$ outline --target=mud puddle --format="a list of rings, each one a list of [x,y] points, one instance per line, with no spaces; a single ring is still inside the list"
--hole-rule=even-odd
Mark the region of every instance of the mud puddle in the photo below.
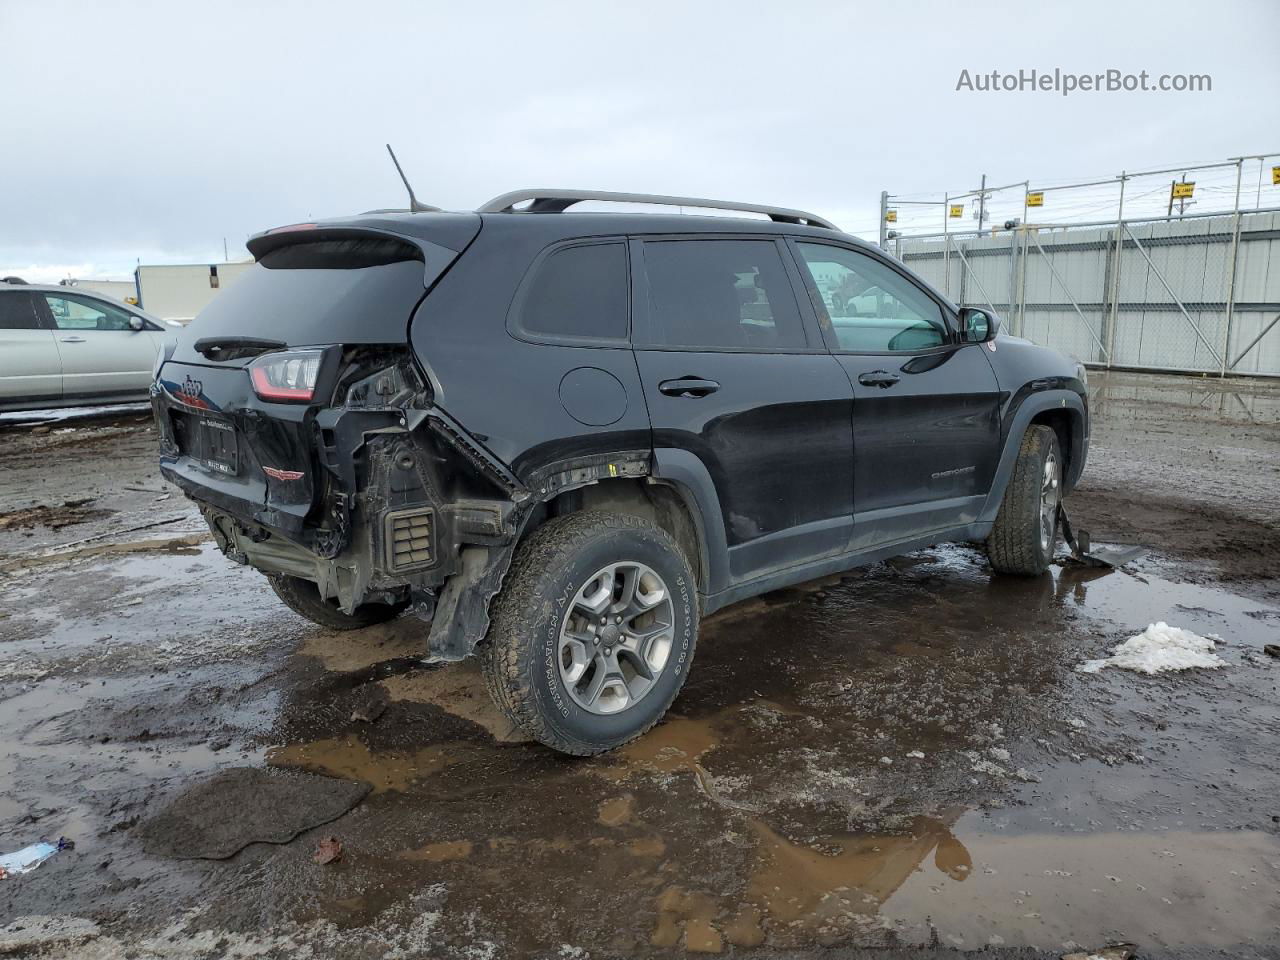
[[[532,942],[531,914],[572,943],[577,926],[542,895],[507,885],[511,870],[535,877],[562,898],[610,898],[597,884],[625,883],[647,903],[636,923],[607,941],[631,950],[677,946],[706,953],[748,947],[937,942],[967,948],[1001,945],[1058,949],[1128,939],[1171,949],[1271,943],[1280,884],[1280,843],[1261,796],[1275,780],[1274,757],[1256,753],[1245,727],[1272,728],[1280,717],[1257,693],[1275,680],[1251,654],[1270,636],[1273,607],[1248,598],[1164,579],[1158,559],[1136,572],[1105,573],[1067,566],[1036,582],[993,579],[974,550],[948,546],[709,619],[689,684],[667,721],[612,755],[569,762],[511,736],[487,700],[473,664],[427,667],[413,662],[411,629],[400,625],[365,640],[321,636],[300,646],[298,655],[384,688],[405,712],[385,728],[332,712],[321,737],[272,747],[267,762],[370,783],[375,790],[345,838],[367,881],[383,872],[452,886],[451,904],[503,903],[484,912],[506,943]],[[1077,663],[1157,618],[1223,636],[1228,671],[1170,677],[1077,674]],[[401,901],[384,895],[325,907],[367,924]],[[1237,750],[1194,734],[1206,712],[1241,741]],[[799,637],[787,647],[760,638]],[[378,664],[399,664],[378,679]],[[431,823],[411,822],[430,809]]]

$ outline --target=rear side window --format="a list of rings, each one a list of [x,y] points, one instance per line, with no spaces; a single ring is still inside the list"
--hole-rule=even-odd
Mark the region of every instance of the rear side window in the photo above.
[[[806,341],[793,289],[776,243],[768,240],[683,240],[645,242],[643,250],[648,283],[649,345],[693,349],[778,350],[805,348]]]
[[[517,323],[520,331],[536,338],[576,340],[625,340],[628,335],[630,302],[626,250],[621,242],[569,246],[557,250],[541,261],[521,298]]]
[[[105,331],[130,331],[131,314],[124,310],[95,300],[69,296],[46,294],[44,297],[57,327],[62,330]]]
[[[42,329],[31,292],[0,292],[0,330],[35,330]]]

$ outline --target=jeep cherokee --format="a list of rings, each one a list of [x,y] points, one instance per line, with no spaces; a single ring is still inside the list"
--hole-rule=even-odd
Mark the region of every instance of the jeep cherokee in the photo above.
[[[1084,368],[1052,351],[1002,333],[992,312],[958,307],[887,254],[802,211],[684,198],[541,189],[507,194],[472,212],[384,212],[267,230],[248,241],[257,266],[208,306],[159,359],[152,394],[164,475],[195,501],[226,556],[261,570],[286,606],[329,629],[358,628],[410,611],[426,622],[423,656],[440,662],[480,655],[489,691],[504,714],[542,743],[571,754],[598,754],[638,736],[659,720],[677,695],[692,662],[700,617],[747,597],[946,541],[984,542],[994,570],[1041,575],[1054,556],[1059,501],[1086,465],[1089,428]],[[584,199],[738,210],[758,217],[569,211]]]

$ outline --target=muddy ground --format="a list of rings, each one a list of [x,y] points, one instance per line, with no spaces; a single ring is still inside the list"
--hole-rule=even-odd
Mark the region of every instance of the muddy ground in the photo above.
[[[490,707],[474,665],[428,666],[418,660],[424,625],[409,619],[347,635],[320,630],[279,605],[261,577],[222,559],[188,504],[153,469],[154,435],[142,414],[40,420],[0,417],[0,853],[62,835],[76,842],[31,873],[0,880],[0,952],[31,937],[39,914],[81,923],[81,940],[55,939],[48,956],[151,957],[666,957],[688,951],[750,956],[1052,956],[1131,941],[1143,957],[1280,957],[1280,662],[1261,652],[1280,639],[1280,385],[1116,375],[1094,377],[1095,443],[1084,483],[1069,501],[1096,540],[1146,542],[1153,553],[1125,571],[1066,567],[1033,581],[994,576],[969,546],[937,548],[727,609],[704,624],[692,676],[667,721],[621,753],[570,760],[521,740]],[[1151,677],[1111,669],[1082,675],[1074,667],[1157,620],[1222,637],[1225,668]],[[178,859],[195,848],[223,853],[266,831],[282,843],[251,843],[225,859]],[[321,839],[336,836],[341,858],[314,862]]]

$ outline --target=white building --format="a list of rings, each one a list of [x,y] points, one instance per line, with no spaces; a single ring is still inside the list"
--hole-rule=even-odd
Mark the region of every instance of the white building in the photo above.
[[[163,319],[187,323],[222,290],[231,284],[255,264],[253,260],[211,264],[139,265],[134,273],[139,306],[144,310]]]
[[[86,279],[69,281],[66,285],[76,289],[88,291],[108,296],[122,302],[136,302],[136,288],[134,280]]]

